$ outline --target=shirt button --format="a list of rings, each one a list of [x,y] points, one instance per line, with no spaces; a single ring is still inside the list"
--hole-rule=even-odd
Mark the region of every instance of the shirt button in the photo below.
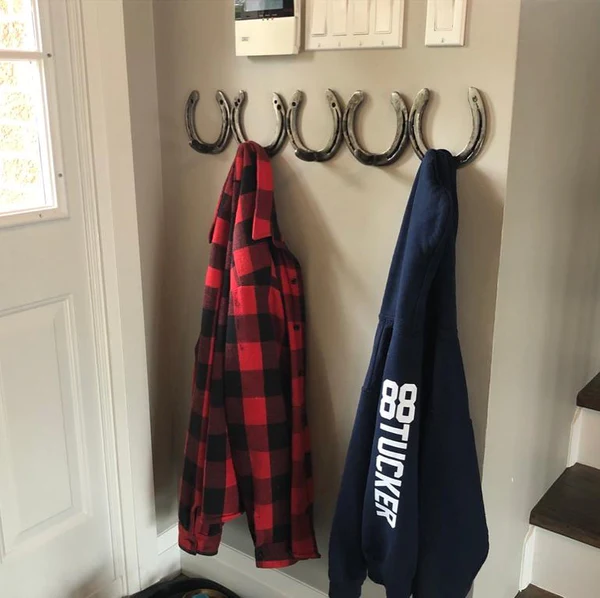
[[[298,280],[297,282],[297,278],[293,278],[292,280],[291,278],[291,284],[297,284]]]
[[[302,375],[303,377],[305,373],[304,370],[302,370],[302,369],[298,371],[298,376],[302,377]]]
[[[293,327],[295,331],[299,331],[300,329],[300,325],[296,324],[297,325],[293,325],[295,326]]]

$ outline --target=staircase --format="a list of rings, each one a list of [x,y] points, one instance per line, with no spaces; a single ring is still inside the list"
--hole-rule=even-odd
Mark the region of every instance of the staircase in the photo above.
[[[517,598],[561,598],[557,595],[541,589],[536,586],[530,585],[528,588],[519,593]]]
[[[533,584],[520,592],[517,598],[600,598],[600,373],[577,396],[578,411],[575,419],[569,461],[574,464],[567,468],[531,511],[530,522],[535,527],[525,552],[530,551]]]

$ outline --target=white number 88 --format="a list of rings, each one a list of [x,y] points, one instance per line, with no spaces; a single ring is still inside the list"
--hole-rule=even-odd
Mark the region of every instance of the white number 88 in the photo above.
[[[417,396],[417,387],[413,384],[405,384],[399,389],[398,384],[390,380],[385,380],[383,384],[380,406],[380,413],[381,417],[389,421],[395,418],[400,423],[410,423],[414,420],[415,412],[415,404]]]

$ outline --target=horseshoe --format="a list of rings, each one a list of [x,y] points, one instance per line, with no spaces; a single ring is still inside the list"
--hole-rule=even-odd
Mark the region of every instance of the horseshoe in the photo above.
[[[299,132],[298,119],[298,114],[305,97],[304,93],[300,90],[296,91],[292,97],[292,101],[287,113],[286,124],[287,132],[295,152],[296,157],[304,161],[311,162],[324,162],[330,160],[337,152],[342,140],[342,113],[339,99],[333,90],[327,88],[326,93],[327,100],[333,117],[334,125],[333,131],[327,144],[320,150],[312,150],[305,145]]]
[[[463,167],[473,161],[481,152],[486,138],[487,126],[487,116],[485,103],[481,94],[477,88],[469,87],[468,99],[471,110],[473,125],[470,138],[466,146],[456,157],[459,167]],[[424,140],[422,129],[423,114],[430,98],[430,91],[425,87],[417,95],[411,109],[409,119],[409,132],[411,143],[416,154],[422,159],[429,148]]]
[[[357,90],[352,96],[345,110],[342,122],[342,128],[346,144],[356,159],[363,164],[375,166],[386,166],[395,162],[400,156],[406,145],[408,138],[408,112],[405,104],[399,93],[394,91],[391,95],[391,103],[396,113],[397,122],[395,138],[388,150],[379,154],[369,152],[362,148],[356,136],[354,123],[356,111],[365,99],[365,93]]]
[[[208,143],[202,140],[198,135],[195,123],[195,111],[200,98],[198,90],[193,90],[190,94],[186,103],[185,112],[185,125],[190,147],[196,151],[203,154],[218,154],[224,151],[229,141],[231,132],[231,126],[230,122],[231,112],[229,103],[224,93],[219,90],[216,94],[216,99],[219,105],[221,112],[221,130],[217,140],[213,143]]]
[[[273,92],[272,101],[276,117],[276,131],[272,142],[265,147],[267,154],[272,157],[279,152],[283,145],[286,137],[285,116],[285,105],[281,96]],[[237,95],[234,101],[232,113],[232,125],[233,133],[238,143],[242,143],[248,140],[241,121],[241,111],[246,99],[246,92],[240,91]]]

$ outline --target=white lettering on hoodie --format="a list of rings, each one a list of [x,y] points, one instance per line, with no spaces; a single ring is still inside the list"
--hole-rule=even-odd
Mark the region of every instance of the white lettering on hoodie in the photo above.
[[[380,423],[377,447],[374,497],[378,516],[385,518],[392,529],[396,526],[402,480],[410,431],[410,426],[414,420],[417,395],[417,387],[413,384],[404,384],[400,389],[395,381],[385,380],[383,384],[379,409],[380,417],[390,423]]]

